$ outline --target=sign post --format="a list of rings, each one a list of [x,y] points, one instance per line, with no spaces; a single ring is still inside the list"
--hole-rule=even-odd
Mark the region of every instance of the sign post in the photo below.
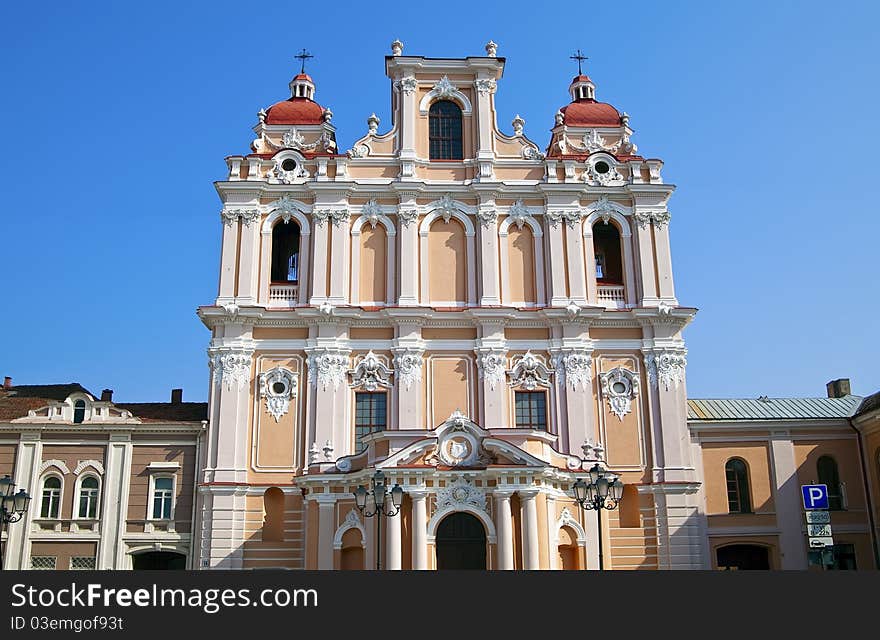
[[[821,484],[814,485],[802,485],[802,492],[806,523],[808,542],[808,546],[811,552],[817,552],[821,563],[826,570],[833,562],[833,540],[830,516],[828,509],[829,505],[827,485]]]

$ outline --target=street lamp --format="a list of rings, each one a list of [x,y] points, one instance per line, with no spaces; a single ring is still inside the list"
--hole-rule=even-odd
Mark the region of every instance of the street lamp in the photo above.
[[[3,561],[2,538],[3,530],[9,524],[17,522],[21,519],[26,512],[32,497],[22,488],[15,494],[15,485],[9,475],[5,475],[0,481],[0,570],[3,570]]]
[[[603,570],[602,536],[601,513],[603,509],[613,510],[618,506],[622,498],[624,485],[619,477],[609,474],[597,462],[589,471],[589,483],[580,478],[574,483],[573,488],[576,501],[584,510],[596,510],[598,525],[598,548],[599,570]]]
[[[357,508],[367,518],[377,516],[377,532],[376,569],[381,571],[381,552],[382,548],[381,531],[381,525],[382,517],[394,517],[399,513],[403,498],[403,489],[397,483],[389,492],[386,485],[385,476],[381,470],[377,470],[371,479],[371,490],[366,489],[363,485],[359,485],[354,492]],[[373,511],[368,511],[368,497],[372,497]]]

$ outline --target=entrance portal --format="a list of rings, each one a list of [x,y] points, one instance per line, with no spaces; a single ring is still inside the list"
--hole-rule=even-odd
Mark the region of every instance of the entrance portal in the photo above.
[[[437,528],[436,541],[437,569],[474,569],[485,570],[487,553],[485,528],[478,518],[466,512],[456,512],[443,519]]]
[[[155,551],[137,554],[132,556],[132,564],[134,570],[182,570],[186,569],[186,556],[179,553],[163,551]]]
[[[735,544],[719,548],[717,551],[717,564],[719,569],[758,570],[770,570],[770,563],[768,549],[762,546],[745,544]]]

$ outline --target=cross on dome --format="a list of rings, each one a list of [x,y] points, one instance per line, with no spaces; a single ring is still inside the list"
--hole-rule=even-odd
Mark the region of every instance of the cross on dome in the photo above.
[[[579,76],[583,75],[582,68],[582,62],[588,59],[588,57],[583,55],[580,49],[578,49],[575,55],[570,56],[570,59],[577,60],[578,64],[578,74]]]
[[[300,73],[303,74],[305,73],[304,68],[305,63],[307,59],[313,58],[314,56],[308,52],[304,47],[301,52],[294,57],[301,60],[301,69]]]

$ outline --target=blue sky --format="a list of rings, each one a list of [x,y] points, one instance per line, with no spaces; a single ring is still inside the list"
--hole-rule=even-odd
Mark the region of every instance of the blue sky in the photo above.
[[[332,109],[343,151],[366,131],[366,117],[374,110],[388,127],[390,93],[383,60],[394,37],[405,42],[405,54],[447,57],[482,55],[485,42],[493,38],[508,63],[496,97],[502,131],[519,112],[527,135],[543,146],[576,68],[568,56],[579,47],[590,57],[585,69],[597,83],[597,97],[629,113],[640,154],[665,159],[664,178],[679,187],[670,203],[673,261],[679,301],[701,310],[685,334],[689,349],[688,386],[691,397],[823,395],[827,380],[850,376],[855,394],[879,390],[877,247],[880,225],[876,204],[878,71],[875,26],[880,15],[877,3],[760,2],[717,3],[655,2],[555,4],[446,2],[423,13],[418,3],[84,3],[10,3],[0,24],[3,48],[0,170],[3,204],[0,225],[3,282],[0,372],[20,384],[79,381],[96,393],[111,387],[120,401],[166,400],[172,387],[183,387],[185,400],[205,400],[208,382],[205,350],[209,337],[194,311],[216,297],[221,225],[213,181],[224,177],[224,156],[247,152],[258,110],[288,96],[287,84],[297,68],[292,56],[303,46],[316,55],[307,68],[317,82],[316,100]]]

